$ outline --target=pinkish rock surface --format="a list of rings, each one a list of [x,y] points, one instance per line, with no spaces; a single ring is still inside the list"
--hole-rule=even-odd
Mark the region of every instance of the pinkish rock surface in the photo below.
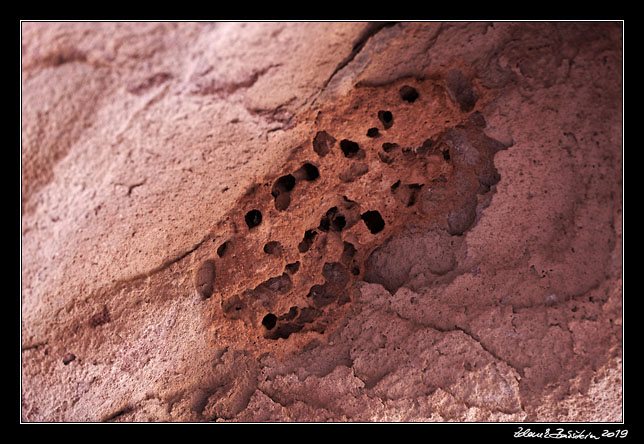
[[[22,29],[22,421],[166,421],[345,421],[622,422],[622,26],[621,22],[281,23],[24,23]]]

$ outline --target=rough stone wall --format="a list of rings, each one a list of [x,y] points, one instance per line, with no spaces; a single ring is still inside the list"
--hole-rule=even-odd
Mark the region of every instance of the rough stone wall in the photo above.
[[[612,22],[228,23],[22,23],[22,421],[621,421],[622,267],[622,26]]]

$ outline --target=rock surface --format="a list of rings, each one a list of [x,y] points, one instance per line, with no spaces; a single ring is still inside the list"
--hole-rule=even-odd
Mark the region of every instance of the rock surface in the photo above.
[[[334,23],[22,23],[22,421],[622,421],[622,25],[610,22]]]

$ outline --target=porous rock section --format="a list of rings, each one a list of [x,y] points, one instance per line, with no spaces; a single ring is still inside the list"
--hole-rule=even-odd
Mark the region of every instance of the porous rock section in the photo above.
[[[22,270],[22,420],[32,421],[621,421],[622,30],[619,23],[401,23],[23,23]]]

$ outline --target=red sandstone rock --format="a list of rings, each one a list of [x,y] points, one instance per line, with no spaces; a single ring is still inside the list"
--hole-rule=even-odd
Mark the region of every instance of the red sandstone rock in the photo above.
[[[401,23],[322,23],[23,23],[22,270],[22,421],[621,421],[622,28],[620,23]]]

